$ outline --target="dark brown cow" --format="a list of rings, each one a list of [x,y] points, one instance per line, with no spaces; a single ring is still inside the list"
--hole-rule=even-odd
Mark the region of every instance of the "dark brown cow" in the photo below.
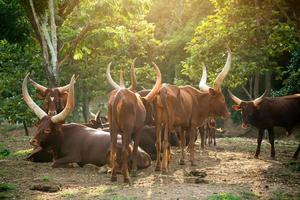
[[[194,152],[194,146],[197,128],[203,125],[206,118],[211,117],[219,116],[227,118],[230,114],[226,105],[224,96],[221,90],[221,85],[230,68],[232,58],[230,49],[228,47],[228,55],[226,63],[223,69],[216,79],[213,88],[206,86],[206,80],[207,76],[205,66],[203,66],[203,74],[199,85],[200,91],[190,86],[186,86],[180,87],[172,85],[164,84],[160,90],[155,101],[156,114],[155,118],[156,124],[157,146],[157,152],[160,152],[161,142],[161,127],[164,126],[163,153],[162,165],[158,153],[157,160],[156,170],[160,172],[161,168],[165,173],[168,169],[168,159],[170,154],[168,140],[168,133],[172,131],[178,126],[180,129],[181,151],[180,164],[184,164],[184,150],[186,143],[184,135],[184,130],[190,137],[189,147],[190,151],[190,161],[192,165],[195,165]]]
[[[69,163],[77,163],[81,166],[88,164],[93,164],[98,166],[102,166],[106,164],[110,164],[110,133],[90,128],[83,125],[73,123],[69,124],[61,124],[73,109],[74,105],[74,75],[72,78],[70,84],[70,88],[66,106],[61,113],[53,116],[48,115],[36,105],[29,95],[27,89],[27,85],[28,75],[24,78],[22,89],[23,97],[28,106],[31,108],[40,119],[40,124],[34,137],[30,142],[37,149],[47,150],[52,152],[54,160],[52,167],[59,167],[64,166]],[[150,156],[139,148],[138,155],[138,162],[137,164],[139,168],[145,168],[149,166],[151,162]],[[120,151],[120,138],[119,136],[118,147],[118,153]],[[118,160],[121,160],[120,153],[117,154]],[[129,146],[128,152],[132,152]]]
[[[260,151],[261,144],[264,134],[264,130],[268,130],[269,136],[269,141],[271,145],[271,158],[275,159],[274,134],[273,127],[275,126],[284,127],[287,131],[288,135],[290,135],[294,127],[300,123],[300,94],[296,94],[287,96],[270,98],[266,97],[267,91],[260,97],[252,101],[244,101],[235,96],[229,91],[230,96],[233,101],[238,104],[233,106],[234,110],[240,110],[242,115],[242,127],[247,128],[250,124],[258,129],[257,147],[255,157],[258,158]],[[300,143],[293,157],[293,158],[297,158],[299,154],[300,148]]]
[[[122,167],[124,179],[124,182],[129,182],[129,178],[127,161],[128,153],[127,149],[132,137],[134,141],[133,156],[133,164],[132,169],[135,174],[136,170],[136,157],[137,149],[139,142],[140,132],[146,123],[146,112],[148,109],[150,104],[157,93],[161,86],[161,74],[159,69],[154,62],[153,64],[156,70],[157,76],[156,84],[149,94],[145,97],[141,97],[139,94],[120,86],[114,82],[110,75],[110,63],[107,69],[107,74],[108,82],[115,88],[113,95],[111,92],[110,99],[108,105],[108,118],[110,126],[110,130],[112,142],[111,159],[113,164],[112,168],[112,172],[111,181],[115,181],[117,180],[115,163],[117,139],[118,134],[122,135]]]

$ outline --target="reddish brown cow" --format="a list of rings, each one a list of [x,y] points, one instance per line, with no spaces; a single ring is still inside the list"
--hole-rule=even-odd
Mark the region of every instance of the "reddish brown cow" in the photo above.
[[[163,152],[162,165],[158,153],[157,160],[156,170],[160,171],[162,169],[165,173],[168,169],[168,159],[170,156],[168,137],[169,132],[173,131],[178,126],[180,129],[181,151],[180,164],[184,164],[184,150],[186,143],[184,135],[184,130],[190,137],[189,147],[190,151],[190,161],[192,165],[195,165],[194,152],[194,146],[197,128],[203,125],[206,118],[215,116],[228,117],[230,114],[226,105],[224,96],[221,90],[221,85],[230,68],[232,58],[230,49],[228,47],[228,55],[226,63],[223,69],[216,79],[213,88],[206,86],[206,69],[203,65],[203,74],[199,85],[200,91],[190,86],[186,86],[180,87],[172,85],[164,84],[160,90],[155,101],[156,114],[155,118],[156,124],[157,146],[157,152],[160,152],[161,142],[161,127],[164,127]]]
[[[286,128],[289,136],[291,134],[292,130],[295,126],[300,124],[300,94],[296,94],[287,96],[270,98],[266,97],[267,91],[260,97],[252,101],[244,101],[235,96],[229,91],[230,96],[233,101],[238,104],[233,106],[234,110],[240,110],[242,115],[242,127],[247,128],[250,124],[258,129],[257,147],[255,155],[257,159],[260,153],[260,148],[264,133],[264,130],[268,129],[269,137],[269,141],[271,145],[271,156],[274,160],[275,156],[274,137],[274,132],[273,127],[277,126]],[[300,150],[300,143],[293,157],[293,158],[297,158],[299,154]]]
[[[72,78],[70,84],[70,89],[66,106],[63,111],[59,114],[52,116],[47,115],[45,112],[36,105],[29,95],[27,89],[27,84],[28,74],[23,81],[22,91],[24,99],[27,104],[41,120],[40,124],[34,137],[30,142],[33,146],[38,147],[35,149],[47,150],[52,152],[54,159],[52,167],[59,167],[64,166],[69,163],[77,163],[81,166],[88,164],[93,164],[98,166],[102,166],[106,164],[110,165],[110,133],[90,128],[83,125],[73,123],[69,124],[61,124],[72,110],[74,106],[74,75]],[[150,156],[142,150],[138,148],[138,161],[137,166],[140,168],[145,168],[149,166],[151,162]],[[118,137],[118,161],[121,161],[120,148],[121,144],[120,141],[120,137]],[[133,152],[129,146],[128,152]]]
[[[133,164],[132,168],[133,172],[136,172],[137,166],[136,162],[136,158],[137,148],[139,144],[140,131],[144,126],[146,122],[146,113],[148,109],[150,104],[154,98],[161,86],[161,74],[159,69],[154,62],[153,64],[156,70],[157,76],[156,84],[151,91],[146,97],[142,97],[137,93],[123,87],[121,87],[113,81],[110,75],[110,63],[107,69],[107,74],[108,82],[115,88],[114,95],[111,95],[108,105],[108,120],[109,120],[112,143],[111,158],[113,164],[112,167],[112,172],[111,181],[117,181],[115,161],[116,155],[117,136],[118,134],[122,135],[122,169],[124,178],[124,182],[129,182],[128,166],[127,164],[128,152],[127,150],[132,138],[134,140],[133,155]]]

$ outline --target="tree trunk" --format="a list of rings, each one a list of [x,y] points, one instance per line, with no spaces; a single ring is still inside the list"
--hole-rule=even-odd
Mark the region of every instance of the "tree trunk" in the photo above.
[[[259,72],[256,72],[254,78],[254,89],[253,94],[254,92],[254,98],[257,98],[259,95],[259,77],[260,79],[259,75],[260,76]]]
[[[82,105],[82,112],[85,123],[87,123],[88,122],[90,118],[89,103],[89,99],[86,94],[86,87],[84,87],[86,86],[82,87],[83,100]]]
[[[271,84],[271,72],[269,71],[267,71],[265,75],[265,90],[267,90],[267,96],[270,96]]]
[[[26,122],[24,119],[22,122],[24,127],[26,137],[27,136],[29,136],[29,134]]]

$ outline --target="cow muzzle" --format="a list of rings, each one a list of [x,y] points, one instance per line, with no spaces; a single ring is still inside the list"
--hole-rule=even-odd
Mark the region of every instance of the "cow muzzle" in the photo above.
[[[55,111],[48,111],[48,115],[51,116],[53,116],[57,114],[57,112]]]
[[[241,127],[244,129],[246,129],[250,127],[250,125],[245,123],[242,123]]]
[[[31,139],[30,142],[31,145],[35,147],[39,146],[38,141],[35,139]]]

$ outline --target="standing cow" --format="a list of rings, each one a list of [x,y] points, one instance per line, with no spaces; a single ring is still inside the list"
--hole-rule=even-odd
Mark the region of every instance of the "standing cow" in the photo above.
[[[244,101],[235,96],[229,91],[230,98],[238,105],[233,105],[233,109],[237,111],[240,110],[242,115],[242,127],[247,128],[250,124],[258,129],[257,147],[255,157],[258,158],[260,151],[261,144],[263,137],[265,128],[269,133],[269,141],[271,145],[271,158],[275,158],[274,136],[274,132],[273,127],[275,126],[284,127],[287,131],[288,135],[290,135],[294,127],[300,123],[300,94],[296,94],[287,96],[270,98],[266,97],[267,91],[260,97],[252,101]],[[297,158],[299,154],[300,148],[300,143],[293,157],[293,158]]]
[[[161,142],[161,130],[164,126],[163,151],[162,165],[160,159],[160,155],[158,154],[157,159],[156,170],[166,172],[168,169],[168,160],[170,157],[170,150],[168,140],[168,134],[177,127],[180,127],[181,154],[179,164],[185,164],[185,157],[184,150],[186,143],[184,135],[184,130],[190,137],[189,147],[190,153],[190,159],[191,165],[195,165],[194,151],[194,147],[197,129],[204,124],[206,118],[211,117],[219,116],[227,118],[230,114],[226,105],[225,98],[221,90],[221,85],[231,66],[232,56],[230,49],[228,47],[228,55],[226,63],[224,67],[214,82],[214,87],[210,87],[206,85],[207,74],[205,66],[203,66],[203,74],[199,86],[199,90],[190,86],[186,86],[180,87],[172,85],[164,84],[160,90],[155,101],[156,114],[155,118],[156,124],[156,128],[157,152],[160,152]]]
[[[115,181],[117,180],[115,163],[116,153],[117,136],[118,134],[122,135],[122,167],[124,179],[124,182],[129,182],[128,166],[127,163],[128,153],[127,149],[132,139],[134,139],[133,156],[133,164],[132,168],[133,172],[136,172],[136,157],[137,149],[139,142],[140,132],[144,126],[144,125],[148,123],[146,120],[146,115],[152,101],[161,87],[161,74],[159,69],[154,62],[153,64],[157,74],[157,79],[155,84],[153,88],[149,94],[142,98],[138,93],[120,86],[111,78],[110,71],[110,63],[107,69],[107,77],[108,81],[114,88],[114,95],[111,94],[108,105],[108,118],[110,126],[111,140],[112,143],[111,158],[113,164],[112,167],[112,172],[111,181]]]

